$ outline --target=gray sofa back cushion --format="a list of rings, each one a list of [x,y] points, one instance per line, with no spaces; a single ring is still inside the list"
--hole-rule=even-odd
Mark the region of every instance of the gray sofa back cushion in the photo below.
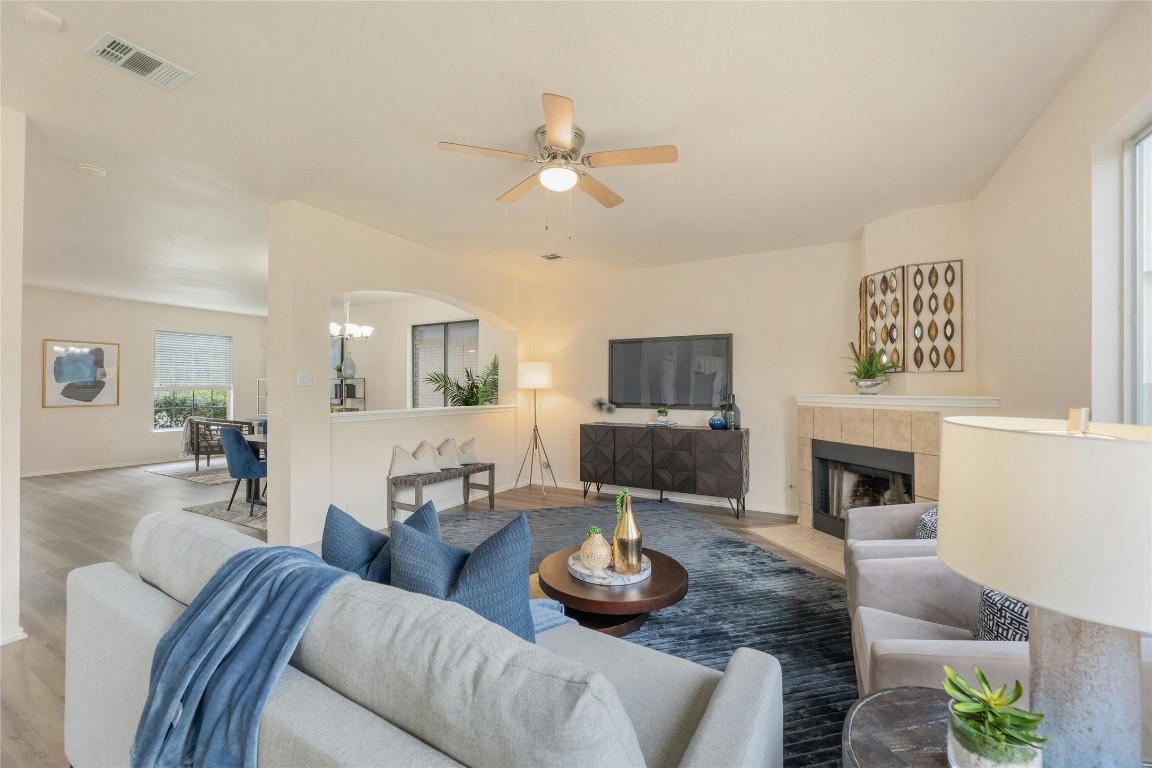
[[[293,665],[353,701],[466,765],[534,766],[545,765],[643,765],[644,759],[633,727],[614,689],[604,676],[589,667],[526,642],[459,605],[373,583],[351,580],[339,584],[318,607],[292,661]],[[140,576],[182,603],[189,603],[218,568],[235,553],[262,544],[219,523],[176,513],[154,513],[141,520],[133,537],[133,556]]]

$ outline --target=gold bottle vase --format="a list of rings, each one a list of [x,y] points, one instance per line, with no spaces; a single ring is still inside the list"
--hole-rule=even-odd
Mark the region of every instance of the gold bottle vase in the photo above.
[[[634,575],[640,573],[642,560],[642,534],[633,513],[631,496],[626,496],[623,501],[622,514],[614,530],[612,551],[613,555],[613,567],[617,574],[624,575]]]

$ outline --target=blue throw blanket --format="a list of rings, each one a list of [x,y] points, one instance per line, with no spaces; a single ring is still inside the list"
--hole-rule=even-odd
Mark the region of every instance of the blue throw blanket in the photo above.
[[[131,754],[132,768],[148,768],[256,766],[260,719],[268,698],[297,645],[317,605],[338,581],[351,574],[330,566],[308,551],[292,547],[257,547],[234,555],[213,577],[161,639],[154,654],[148,698],[141,716]]]

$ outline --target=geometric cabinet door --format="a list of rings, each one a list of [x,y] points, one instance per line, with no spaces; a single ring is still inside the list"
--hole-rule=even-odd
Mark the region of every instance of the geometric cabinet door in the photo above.
[[[695,432],[696,493],[700,494],[736,498],[746,496],[749,484],[749,432],[745,430],[716,430]]]
[[[608,484],[615,484],[614,427],[610,424],[581,424],[580,429],[580,480],[587,483]]]

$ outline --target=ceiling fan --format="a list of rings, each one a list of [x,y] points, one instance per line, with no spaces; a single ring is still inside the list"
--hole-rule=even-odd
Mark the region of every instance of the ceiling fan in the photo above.
[[[541,165],[538,170],[496,200],[500,203],[513,203],[538,184],[552,191],[562,192],[578,187],[604,206],[610,208],[622,203],[623,199],[586,172],[586,168],[668,163],[675,163],[678,158],[677,147],[669,145],[597,152],[581,155],[585,139],[585,133],[573,124],[573,102],[565,97],[545,92],[542,96],[545,124],[537,129],[535,138],[540,150],[539,156],[441,141],[437,146],[443,150],[492,156]]]

